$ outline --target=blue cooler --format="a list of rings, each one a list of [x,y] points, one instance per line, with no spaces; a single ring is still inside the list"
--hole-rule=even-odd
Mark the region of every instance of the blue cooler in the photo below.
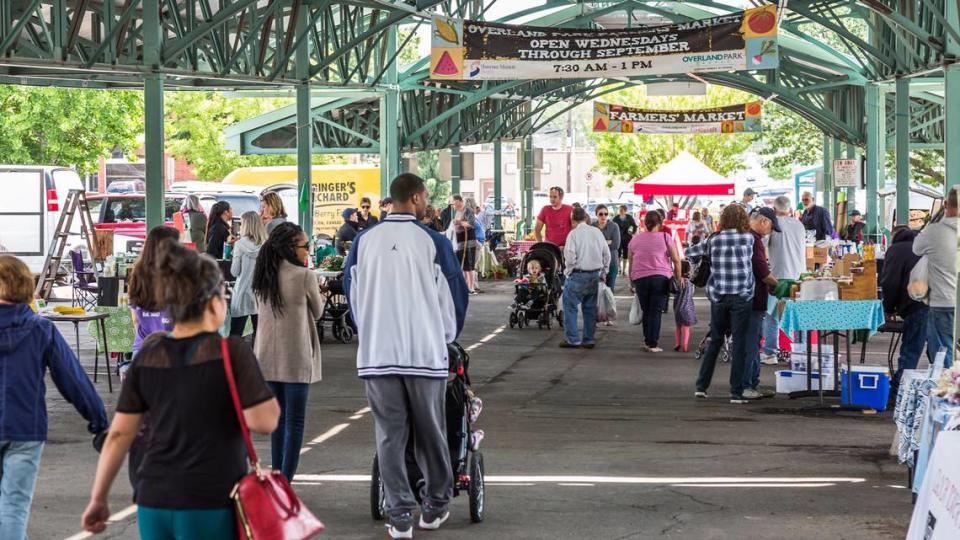
[[[886,410],[890,391],[890,375],[887,367],[876,366],[852,366],[852,381],[848,379],[846,367],[841,368],[841,403],[845,405],[851,405],[869,407],[881,411]],[[850,387],[852,382],[852,392]]]

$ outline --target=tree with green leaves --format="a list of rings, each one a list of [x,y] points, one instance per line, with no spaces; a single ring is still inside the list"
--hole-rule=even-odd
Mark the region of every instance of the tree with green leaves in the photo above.
[[[726,175],[745,168],[740,156],[749,149],[754,139],[754,134],[633,134],[599,133],[594,135],[598,165],[611,177],[608,187],[612,186],[613,180],[630,181],[647,176],[685,149],[721,175]],[[647,97],[644,87],[635,87],[608,95],[604,101],[635,107],[664,110],[695,109],[730,105],[755,100],[754,96],[735,90],[717,86],[709,86],[707,96],[687,96]]]
[[[0,147],[0,162],[8,164],[30,164],[68,166],[75,167],[81,175],[93,173],[98,169],[98,160],[116,148],[129,155],[139,146],[138,138],[142,131],[142,94],[135,91],[111,90],[73,89],[1,85],[0,90]]]
[[[764,166],[771,178],[782,180],[791,179],[794,167],[821,164],[823,153],[823,133],[812,123],[783,106],[769,102],[764,106],[763,129],[758,138],[757,151],[763,161]]]

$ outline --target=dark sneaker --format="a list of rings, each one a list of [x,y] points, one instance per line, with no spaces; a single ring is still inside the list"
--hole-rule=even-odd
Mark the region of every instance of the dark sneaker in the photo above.
[[[413,529],[414,519],[412,513],[404,513],[396,516],[390,516],[387,526],[389,538],[398,539],[413,539]]]
[[[419,523],[420,529],[433,530],[438,529],[449,517],[449,512],[446,507],[435,508],[425,504],[422,508]]]
[[[562,340],[559,344],[560,349],[561,348],[579,348],[582,346],[579,344],[572,344],[566,341],[567,340]]]
[[[595,342],[591,342],[589,343],[583,343],[581,346],[582,348],[587,349],[594,349],[596,345],[596,343]]]

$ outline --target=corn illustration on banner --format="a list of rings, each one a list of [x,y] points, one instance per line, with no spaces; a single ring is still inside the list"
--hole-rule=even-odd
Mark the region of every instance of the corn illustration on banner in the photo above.
[[[685,134],[694,133],[757,133],[761,131],[762,101],[753,101],[746,103],[722,107],[691,110],[656,110],[626,107],[622,105],[594,102],[593,111],[593,131],[607,133]]]
[[[500,24],[435,16],[432,20],[430,78],[436,80],[511,80],[589,78],[763,69],[773,69],[779,66],[777,14],[776,6],[771,4],[741,12],[671,25],[649,26],[615,30],[542,27]]]

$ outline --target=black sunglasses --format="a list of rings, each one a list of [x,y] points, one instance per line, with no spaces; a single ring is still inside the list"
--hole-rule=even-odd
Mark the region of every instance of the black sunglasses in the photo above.
[[[361,205],[361,209],[369,209],[372,207],[369,205]]]
[[[604,212],[596,214],[599,217],[604,217],[609,215],[608,213]]]

